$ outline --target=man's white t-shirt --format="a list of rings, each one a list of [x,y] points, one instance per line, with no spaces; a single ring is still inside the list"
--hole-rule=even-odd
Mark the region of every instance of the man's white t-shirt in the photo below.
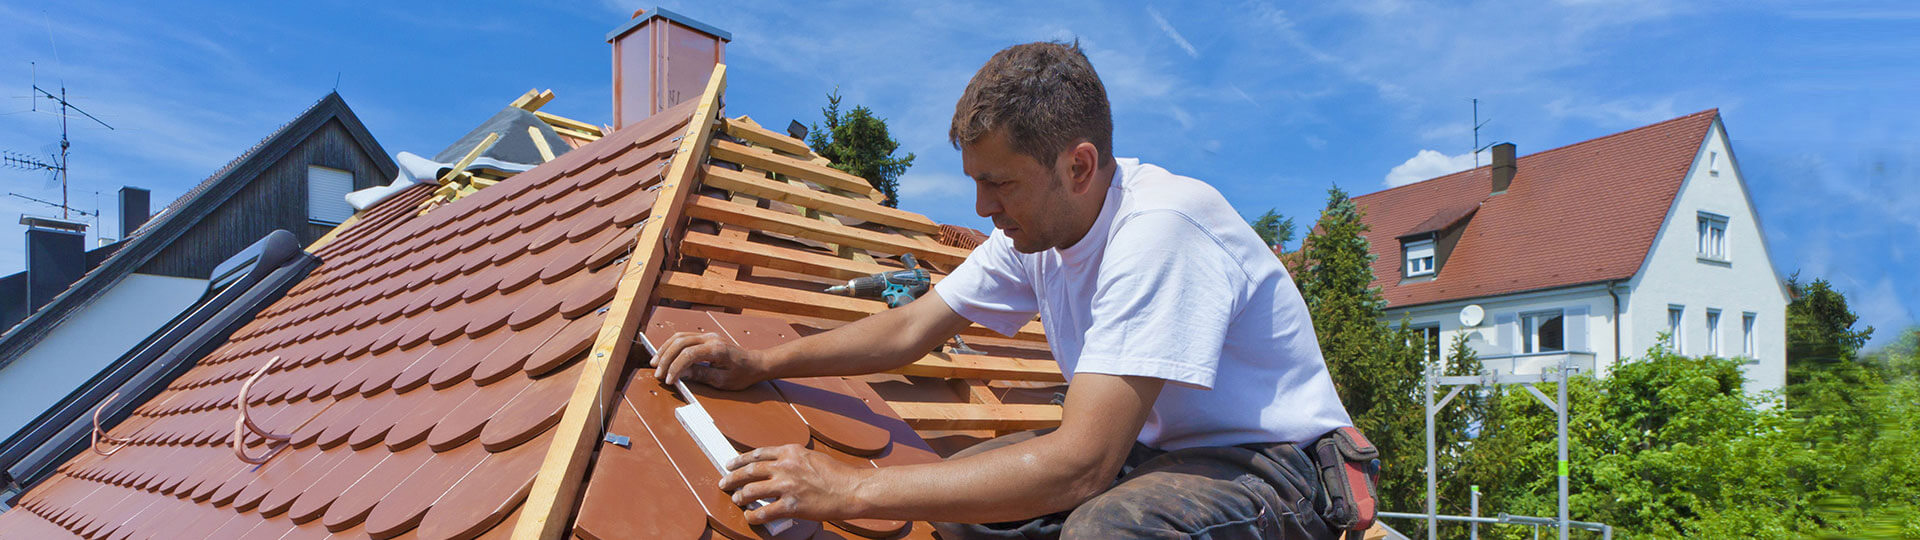
[[[1097,222],[1075,246],[1029,254],[1019,253],[999,229],[935,288],[957,314],[1007,336],[1039,313],[1053,354],[1068,382],[1079,372],[1154,377],[1174,383],[1163,388],[1137,440],[1160,450],[1269,442],[1305,443],[1352,422],[1333,387],[1305,303],[1279,260],[1213,187],[1133,159],[1121,159]]]

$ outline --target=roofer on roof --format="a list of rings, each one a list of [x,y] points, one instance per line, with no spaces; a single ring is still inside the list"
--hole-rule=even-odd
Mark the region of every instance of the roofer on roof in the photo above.
[[[664,343],[656,360],[656,376],[737,388],[773,378],[874,373],[910,364],[973,322],[1009,336],[1039,313],[1054,357],[1069,383],[1059,428],[994,438],[936,464],[860,470],[798,446],[754,449],[737,458],[722,482],[736,502],[775,499],[746,515],[755,524],[785,517],[813,519],[870,518],[935,521],[944,538],[1334,538],[1341,528],[1322,516],[1329,505],[1310,445],[1351,422],[1331,382],[1305,305],[1284,267],[1220,194],[1207,184],[1137,160],[1113,158],[1111,113],[1104,86],[1077,44],[1029,43],[1001,50],[974,76],[957,104],[950,136],[977,188],[976,211],[996,225],[991,237],[923,299],[771,349],[745,351],[709,334],[680,334]]]

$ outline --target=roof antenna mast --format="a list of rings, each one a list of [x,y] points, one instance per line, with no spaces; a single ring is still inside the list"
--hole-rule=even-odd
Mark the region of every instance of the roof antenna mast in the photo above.
[[[66,97],[66,89],[62,81],[57,95],[37,85],[37,65],[29,62],[36,75],[32,84],[33,111],[37,111],[37,102],[43,98],[60,105],[61,135],[58,154],[51,156],[53,162],[49,163],[34,156],[12,152],[7,152],[0,156],[0,165],[27,170],[47,170],[58,176],[61,187],[61,201],[57,206],[61,209],[61,219],[67,219],[70,212],[79,212],[70,206],[68,196],[68,171],[70,147],[68,128],[69,111],[83,116],[110,130],[116,129],[73,104]],[[87,215],[86,211],[80,214]]]
[[[1476,168],[1480,166],[1478,154],[1494,143],[1482,146],[1478,135],[1481,128],[1491,121],[1491,118],[1484,122],[1479,119],[1478,112],[1478,98],[1472,98],[1471,100],[1473,107],[1473,125],[1472,123],[1473,146],[1471,152],[1473,154]]]

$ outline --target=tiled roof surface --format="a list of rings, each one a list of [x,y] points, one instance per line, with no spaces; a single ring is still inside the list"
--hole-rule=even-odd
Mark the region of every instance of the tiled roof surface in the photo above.
[[[969,249],[976,248],[988,238],[987,234],[972,228],[941,223],[940,228],[939,241],[946,245]]]
[[[698,538],[710,528],[728,538],[752,538],[762,534],[748,525],[723,491],[713,488],[721,477],[692,439],[680,429],[673,410],[683,404],[640,369],[621,392],[608,432],[636,439],[628,446],[602,446],[573,531],[579,538]],[[803,444],[853,465],[868,467],[938,461],[939,457],[861,380],[836,377],[768,381],[738,392],[719,391],[700,385],[688,385],[725,435],[743,447]],[[792,327],[778,319],[661,307],[655,309],[645,331],[648,340],[659,344],[678,331],[718,333],[746,349],[769,347],[799,337]],[[929,537],[929,526],[889,520],[851,520],[827,525],[800,523],[779,536],[800,538],[863,537]]]
[[[1407,306],[1629,278],[1638,271],[1718,110],[1707,111],[1518,158],[1516,175],[1506,193],[1491,196],[1490,167],[1482,167],[1357,197],[1353,200],[1364,209],[1373,262],[1374,282],[1390,306]],[[1401,284],[1400,235],[1436,230],[1466,217],[1462,236],[1434,280]]]
[[[805,444],[849,463],[883,467],[939,458],[921,437],[989,437],[997,419],[927,410],[954,404],[1023,410],[1034,427],[1057,423],[1058,406],[1042,405],[1061,380],[1036,322],[1007,338],[974,326],[964,331],[975,356],[934,352],[915,364],[887,374],[778,381],[735,393],[692,384],[688,397],[636,371],[647,360],[644,346],[621,358],[621,333],[656,342],[676,330],[716,331],[751,349],[829,329],[887,308],[878,300],[827,295],[821,290],[854,277],[902,267],[898,255],[912,253],[939,277],[969,253],[938,241],[939,226],[923,217],[883,206],[866,182],[824,166],[803,145],[740,118],[686,126],[709,110],[690,101],[422,216],[416,206],[431,186],[416,187],[379,205],[317,252],[323,266],[109,434],[134,441],[110,456],[83,453],[0,517],[0,538],[98,537],[425,538],[503,537],[513,530],[583,537],[759,538],[774,535],[746,523],[715,484],[719,475],[673,416],[673,408],[698,401],[737,449],[784,443]],[[258,467],[241,462],[227,444],[242,421],[236,398],[255,371],[274,357],[282,359],[248,389],[248,411],[262,430],[291,436],[287,446]],[[845,523],[800,523],[778,537],[931,537],[926,524],[856,519]],[[274,445],[250,433],[247,452],[265,455]],[[718,130],[746,138],[747,144],[718,138],[681,139]],[[563,453],[586,424],[581,452]],[[601,425],[628,444],[602,444]],[[603,395],[607,408],[569,407]],[[700,102],[717,103],[717,82]],[[680,155],[706,156],[674,168]],[[592,355],[613,342],[612,359]],[[598,382],[609,394],[582,393]]]
[[[0,516],[0,536],[47,529],[98,537],[266,538],[361,537],[471,538],[496,526],[515,508],[545,456],[544,437],[558,419],[578,378],[579,357],[600,327],[599,308],[611,298],[618,270],[606,268],[623,255],[653,197],[640,180],[658,178],[675,145],[667,141],[691,109],[684,106],[421,217],[415,214],[422,185],[386,202],[318,252],[325,263],[310,276],[111,433],[135,441],[107,457],[84,453],[22,498],[21,510]],[[238,460],[227,444],[236,428],[236,397],[245,378],[275,356],[281,360],[251,388],[249,411],[262,429],[292,435],[288,446],[259,468]],[[269,446],[261,437],[249,435],[250,453],[265,454]]]

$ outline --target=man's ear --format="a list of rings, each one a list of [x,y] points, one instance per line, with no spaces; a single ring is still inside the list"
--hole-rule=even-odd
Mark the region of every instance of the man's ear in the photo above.
[[[1100,156],[1098,149],[1090,142],[1083,141],[1074,145],[1067,150],[1068,155],[1066,161],[1071,165],[1067,175],[1071,182],[1069,187],[1074,194],[1082,194],[1091,189],[1099,170]]]

